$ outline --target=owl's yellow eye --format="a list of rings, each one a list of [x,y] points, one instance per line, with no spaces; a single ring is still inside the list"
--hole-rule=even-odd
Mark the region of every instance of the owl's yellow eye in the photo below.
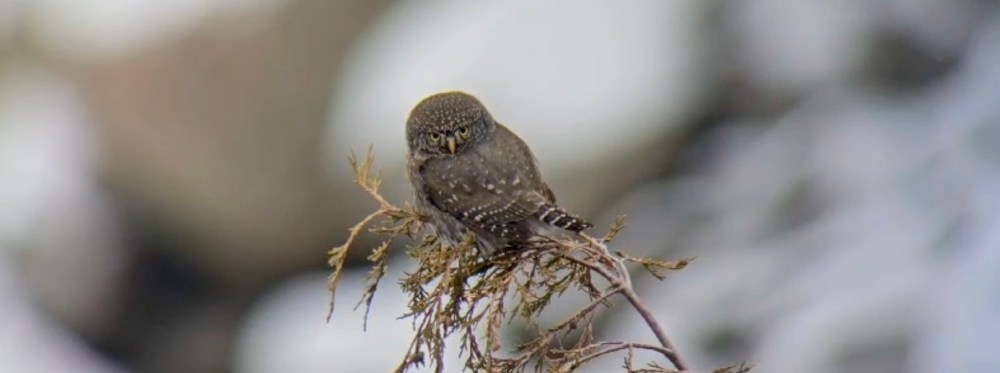
[[[437,142],[441,139],[441,135],[439,133],[435,132],[432,132],[428,134],[429,138],[432,142]]]
[[[471,131],[469,127],[465,126],[459,128],[457,132],[459,136],[463,138],[463,139],[467,139],[471,134]]]

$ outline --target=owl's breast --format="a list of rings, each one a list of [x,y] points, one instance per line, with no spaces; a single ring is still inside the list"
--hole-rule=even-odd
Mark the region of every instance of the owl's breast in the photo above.
[[[423,169],[424,175],[435,185],[445,186],[449,189],[467,193],[471,192],[486,181],[486,176],[490,174],[492,167],[486,159],[471,151],[467,151],[454,156],[431,159],[425,162]]]

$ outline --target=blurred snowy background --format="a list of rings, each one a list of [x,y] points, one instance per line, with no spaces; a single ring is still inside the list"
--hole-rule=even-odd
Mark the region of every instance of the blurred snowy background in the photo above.
[[[344,306],[326,324],[325,251],[343,239],[348,225],[374,206],[350,184],[345,155],[374,143],[391,198],[408,196],[403,167],[405,117],[414,103],[433,92],[460,89],[474,94],[533,146],[554,189],[568,207],[603,224],[626,212],[631,224],[618,243],[626,249],[663,258],[698,257],[692,266],[660,283],[639,275],[639,293],[648,298],[680,349],[703,370],[748,360],[761,372],[988,372],[1000,366],[1000,88],[1000,2],[984,0],[692,0],[511,2],[311,0],[0,0],[0,346],[0,372],[388,372],[411,336],[408,322],[396,320],[406,303],[390,285],[379,292],[367,334],[361,331],[361,313]],[[651,339],[626,307],[602,318],[601,335]],[[345,276],[338,299],[345,306],[357,299],[365,268],[358,266]],[[588,371],[610,372],[621,360],[609,359]],[[390,270],[397,275],[410,265],[401,257]]]

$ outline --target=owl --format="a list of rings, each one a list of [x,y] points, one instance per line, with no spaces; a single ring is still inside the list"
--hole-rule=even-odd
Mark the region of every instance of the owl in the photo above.
[[[534,238],[549,237],[559,229],[576,233],[592,227],[590,223],[569,214],[557,205],[554,194],[542,179],[537,162],[526,143],[505,126],[497,122],[478,99],[463,92],[448,92],[432,95],[419,102],[411,112],[407,121],[406,135],[408,146],[408,175],[415,192],[415,206],[422,214],[426,215],[437,236],[453,247],[458,247],[471,232],[477,249],[484,258],[502,251],[523,247]]]

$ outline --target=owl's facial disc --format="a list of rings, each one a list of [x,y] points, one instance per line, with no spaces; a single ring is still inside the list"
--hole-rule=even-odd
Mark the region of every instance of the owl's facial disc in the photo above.
[[[448,154],[455,155],[460,149],[463,144],[472,137],[472,132],[469,126],[463,125],[453,129],[448,129],[437,131],[428,132],[426,136],[429,141],[432,145],[437,147],[442,154]]]

